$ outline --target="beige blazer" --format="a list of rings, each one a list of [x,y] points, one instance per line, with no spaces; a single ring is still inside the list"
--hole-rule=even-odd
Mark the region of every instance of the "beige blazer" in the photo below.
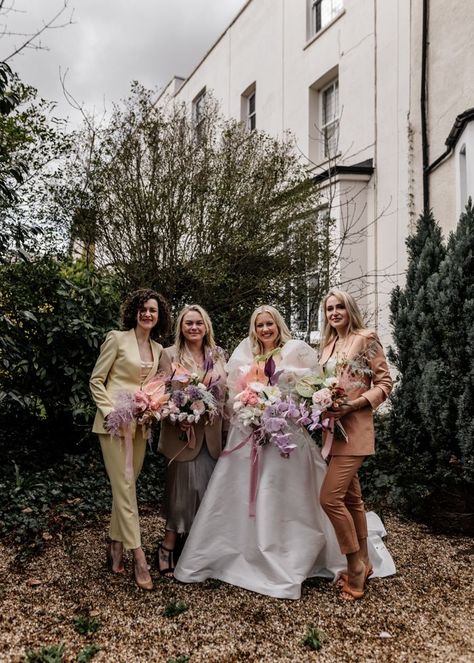
[[[149,382],[156,373],[163,348],[159,343],[151,340],[151,346],[153,357],[153,365],[145,379],[141,379],[141,360],[137,341],[134,329],[127,331],[110,331],[101,347],[99,355],[90,379],[90,389],[97,408],[92,432],[102,434],[107,432],[104,427],[104,419],[114,408],[114,396],[121,391],[128,391],[133,393],[143,385]]]
[[[365,385],[350,391],[348,395],[351,401],[363,395],[368,402],[368,406],[350,413],[341,418],[341,422],[348,436],[348,441],[334,439],[330,455],[372,455],[375,451],[375,440],[373,418],[373,412],[390,394],[393,384],[388,367],[384,351],[376,332],[369,330],[361,330],[350,335],[347,340],[344,355],[350,360],[356,359],[364,362],[371,371],[371,376],[357,374],[354,379]],[[323,367],[334,354],[336,337],[321,352],[320,363]]]
[[[180,440],[181,429],[178,424],[174,424],[166,419],[161,422],[161,429],[158,450],[170,460],[175,457],[175,461],[190,461],[197,457],[205,440],[210,455],[216,460],[222,451],[222,432],[226,427],[223,423],[223,417],[216,417],[211,425],[201,420],[195,426],[196,445],[194,449],[186,448],[187,441]],[[171,374],[171,364],[178,361],[177,347],[173,345],[163,350],[158,370]],[[219,360],[214,363],[213,376],[220,376],[219,384],[220,404],[223,409],[226,392],[226,374],[223,361]]]

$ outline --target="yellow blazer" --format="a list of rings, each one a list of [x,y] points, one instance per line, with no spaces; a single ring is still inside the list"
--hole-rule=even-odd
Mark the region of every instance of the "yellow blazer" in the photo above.
[[[158,450],[169,459],[176,457],[174,461],[190,461],[197,457],[205,440],[209,453],[216,460],[222,451],[223,417],[216,417],[212,424],[206,424],[202,419],[195,425],[196,444],[194,449],[186,448],[187,441],[180,440],[181,429],[178,424],[174,424],[166,419],[162,420]],[[173,345],[163,350],[160,361],[159,370],[171,374],[171,363],[178,361],[177,347]],[[221,376],[218,384],[222,407],[226,392],[226,375],[223,360],[215,361],[213,374]]]
[[[105,434],[104,419],[114,408],[114,396],[121,391],[134,392],[153,378],[157,371],[160,358],[163,348],[159,343],[151,340],[151,346],[153,357],[153,365],[145,379],[141,379],[141,360],[137,341],[134,329],[126,331],[110,331],[101,347],[99,355],[90,379],[90,389],[97,408],[92,431],[99,434]]]
[[[361,360],[371,371],[371,375],[355,375],[354,380],[365,385],[351,390],[348,395],[351,401],[363,395],[368,402],[368,406],[343,416],[340,421],[348,436],[348,441],[334,439],[330,455],[348,455],[359,456],[372,455],[375,451],[375,440],[373,418],[373,411],[389,396],[393,385],[384,351],[376,332],[365,329],[351,334],[347,340],[344,355],[348,360]],[[320,363],[323,367],[333,355],[337,338],[334,338],[321,352]]]

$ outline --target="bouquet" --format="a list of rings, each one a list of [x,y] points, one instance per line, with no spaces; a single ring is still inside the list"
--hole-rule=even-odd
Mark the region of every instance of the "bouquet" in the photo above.
[[[162,376],[158,376],[133,393],[126,391],[119,392],[114,400],[114,409],[106,418],[104,425],[106,430],[114,436],[124,436],[126,445],[125,472],[126,477],[129,481],[133,476],[133,450],[132,446],[133,428],[137,425],[141,425],[144,430],[148,429],[147,436],[149,440],[151,433],[151,424],[166,417],[170,414],[169,403],[170,396],[166,388],[166,379]]]
[[[287,458],[296,445],[291,442],[291,434],[289,426],[289,420],[297,421],[301,418],[302,414],[300,409],[290,396],[283,397],[278,385],[278,381],[282,371],[276,371],[276,364],[271,356],[265,363],[262,375],[257,366],[252,368],[241,380],[241,384],[245,388],[235,396],[233,408],[238,420],[245,426],[252,426],[252,442],[260,446],[270,443],[276,446],[282,456]],[[266,379],[266,385],[261,379]]]
[[[356,374],[362,372],[359,359],[351,360],[343,359],[339,361],[329,361],[321,374],[310,374],[300,379],[296,386],[297,393],[302,397],[306,414],[300,421],[314,437],[322,437],[322,433],[326,431],[328,435],[322,451],[323,459],[329,454],[333,438],[334,437],[347,441],[347,434],[341,422],[325,416],[328,411],[334,411],[347,402],[349,391],[365,385],[355,379]]]
[[[296,446],[292,441],[292,433],[289,425],[289,421],[300,421],[303,412],[290,396],[283,396],[277,384],[282,371],[277,371],[274,359],[270,355],[265,362],[263,370],[257,361],[246,374],[242,376],[239,383],[242,390],[235,396],[233,406],[236,418],[245,426],[251,426],[251,431],[242,442],[232,449],[223,451],[221,455],[225,457],[251,442],[250,470],[249,517],[256,517],[256,502],[259,474],[259,457],[262,446],[271,443],[278,449],[282,457],[289,458],[290,454]]]
[[[191,372],[178,363],[172,363],[172,373],[167,378],[169,400],[167,407],[169,420],[174,423],[187,425],[183,435],[183,439],[187,438],[187,446],[193,450],[196,444],[194,425],[203,419],[206,423],[211,423],[220,413],[220,409],[216,395],[216,387],[220,377],[213,378],[212,373],[214,366],[212,355],[210,352],[205,361],[203,374]]]

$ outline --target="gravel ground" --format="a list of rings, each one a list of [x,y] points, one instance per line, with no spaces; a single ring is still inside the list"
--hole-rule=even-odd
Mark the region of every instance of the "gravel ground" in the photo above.
[[[473,540],[465,537],[449,537],[432,534],[422,526],[391,516],[386,518],[387,544],[395,558],[398,574],[392,578],[371,580],[364,600],[351,604],[341,601],[335,586],[321,579],[305,584],[301,601],[287,601],[269,598],[214,581],[199,585],[184,585],[160,579],[154,569],[155,591],[148,593],[138,590],[132,580],[129,562],[126,576],[112,576],[105,568],[104,544],[105,518],[102,527],[87,528],[64,540],[53,539],[44,554],[30,562],[21,573],[12,568],[13,551],[4,545],[0,547],[0,661],[20,663],[28,649],[64,644],[64,662],[77,661],[78,653],[93,642],[100,648],[93,662],[131,663],[180,661],[230,663],[243,661],[286,662],[447,662],[465,663],[474,661]],[[149,511],[144,511],[142,519],[143,538],[151,551],[163,532],[163,519]],[[310,624],[326,634],[320,651],[314,651],[301,643]],[[98,630],[90,635],[79,635],[73,623],[81,615],[100,623]],[[174,617],[163,616],[163,610],[173,600],[184,602],[188,609]]]

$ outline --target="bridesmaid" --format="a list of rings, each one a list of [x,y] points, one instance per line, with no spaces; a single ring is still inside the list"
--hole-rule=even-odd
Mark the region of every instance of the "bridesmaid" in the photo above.
[[[90,379],[90,387],[97,409],[92,432],[98,434],[107,473],[111,484],[113,500],[109,534],[111,539],[107,549],[108,562],[113,573],[124,573],[123,557],[124,549],[133,551],[135,580],[140,589],[151,590],[153,586],[141,541],[136,492],[136,481],[140,473],[147,445],[140,427],[136,429],[133,440],[133,459],[134,477],[129,481],[125,476],[125,439],[111,436],[103,425],[114,408],[114,396],[122,391],[134,392],[156,375],[162,349],[157,339],[167,334],[170,321],[167,302],[162,295],[150,289],[139,289],[131,294],[122,306],[122,321],[125,331],[112,331],[107,334]]]
[[[323,323],[320,362],[323,367],[330,361],[342,362],[348,375],[357,386],[349,391],[350,400],[329,415],[334,419],[340,419],[348,440],[336,439],[332,442],[328,470],[321,489],[321,505],[331,521],[335,530],[340,549],[347,559],[347,574],[342,574],[342,593],[344,598],[350,600],[362,598],[366,581],[372,573],[367,547],[367,523],[358,475],[359,470],[366,456],[374,454],[374,436],[373,411],[390,395],[392,383],[383,348],[375,332],[365,328],[360,310],[353,297],[347,292],[331,289],[323,301],[324,319]]]
[[[178,535],[185,536],[189,533],[193,521],[222,448],[226,431],[222,416],[217,416],[212,423],[206,423],[202,420],[194,425],[195,441],[188,445],[185,433],[188,426],[173,424],[167,420],[162,421],[159,445],[159,450],[170,461],[167,467],[165,497],[167,519],[164,540],[159,546],[157,555],[160,574],[169,578],[173,577],[175,561],[174,554]],[[200,305],[188,305],[183,308],[177,319],[174,345],[164,350],[161,357],[159,369],[169,375],[172,371],[171,363],[179,363],[191,372],[203,374],[205,360],[211,354],[214,364],[212,379],[220,377],[216,387],[222,413],[226,392],[226,377],[223,352],[215,344],[212,324],[208,314]]]

